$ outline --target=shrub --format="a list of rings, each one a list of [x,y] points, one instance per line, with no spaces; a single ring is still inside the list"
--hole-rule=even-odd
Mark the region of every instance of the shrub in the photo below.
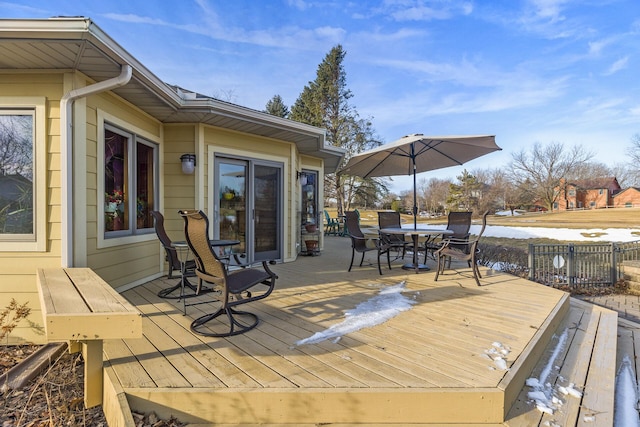
[[[28,317],[31,309],[27,307],[27,303],[20,305],[15,299],[12,299],[9,305],[4,310],[0,312],[0,342],[6,339],[15,328],[19,322],[19,321]]]
[[[526,251],[520,248],[493,244],[479,243],[479,255],[478,260],[479,264],[493,269],[501,271],[520,277],[526,278],[528,275],[528,255]]]

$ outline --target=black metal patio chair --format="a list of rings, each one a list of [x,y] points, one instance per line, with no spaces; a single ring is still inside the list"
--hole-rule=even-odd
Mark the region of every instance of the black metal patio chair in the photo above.
[[[388,262],[390,265],[390,252],[395,251],[396,255],[394,259],[404,259],[407,250],[413,250],[413,246],[411,242],[406,240],[405,234],[390,234],[380,231],[379,234],[381,243],[388,248],[387,252]],[[387,228],[401,228],[401,218],[399,212],[387,211],[378,211],[378,222],[379,230]]]
[[[362,266],[364,259],[366,253],[375,251],[377,256],[377,265],[380,276],[382,274],[381,266],[380,263],[380,256],[384,254],[388,254],[389,247],[378,239],[366,238],[360,228],[359,221],[359,214],[354,211],[347,211],[345,214],[345,227],[351,240],[352,246],[352,255],[350,265],[348,271],[351,271],[356,252],[361,253],[362,257],[359,266]],[[390,270],[391,268],[390,261],[388,256],[388,264]],[[372,242],[373,246],[367,244],[368,240]]]
[[[443,241],[442,245],[435,253],[437,260],[437,269],[434,281],[437,281],[439,276],[447,266],[451,269],[451,260],[466,261],[468,265],[472,270],[474,278],[478,286],[481,286],[480,280],[481,276],[478,266],[477,258],[478,250],[478,244],[481,237],[485,230],[488,211],[482,215],[482,226],[480,232],[472,239],[468,237],[461,239],[447,236]]]
[[[180,261],[175,248],[164,227],[164,217],[162,213],[158,211],[151,211],[154,221],[155,232],[165,251],[165,258],[168,263],[168,272],[167,277],[170,279],[174,278],[174,270],[180,271],[181,282],[171,287],[163,289],[158,292],[158,296],[165,298],[177,299],[193,294],[184,295],[184,289],[188,288],[195,291],[195,287],[186,278],[195,276],[195,260],[191,259],[186,261],[184,267],[184,271],[180,270],[183,268]],[[173,293],[180,288],[182,291],[177,295]]]
[[[462,211],[458,212],[450,212],[448,215],[447,230],[453,231],[453,234],[449,234],[445,237],[448,239],[456,239],[462,241],[466,241],[469,237],[469,231],[471,226],[472,216],[472,212],[468,211]],[[427,241],[424,246],[425,254],[424,261],[426,264],[428,254],[432,252],[433,259],[436,260],[435,252],[443,246],[443,240],[439,241]]]

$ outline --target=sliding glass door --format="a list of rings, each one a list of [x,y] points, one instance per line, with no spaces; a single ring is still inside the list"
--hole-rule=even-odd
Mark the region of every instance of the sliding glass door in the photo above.
[[[217,157],[215,161],[215,181],[213,186],[215,206],[214,236],[219,239],[239,240],[240,244],[232,248],[235,254],[240,254],[242,262],[250,262],[282,258],[282,165],[255,159],[237,159]]]

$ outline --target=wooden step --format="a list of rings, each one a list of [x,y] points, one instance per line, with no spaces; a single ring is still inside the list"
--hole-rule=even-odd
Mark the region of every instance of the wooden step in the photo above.
[[[630,294],[636,295],[640,295],[640,261],[623,261],[623,275],[624,279],[628,286],[628,290]]]
[[[570,311],[558,329],[554,338],[531,374],[528,385],[524,387],[508,414],[505,425],[513,427],[547,426],[551,425],[576,426],[613,425],[616,364],[616,352],[618,335],[618,317],[616,312],[572,298]],[[545,397],[537,407],[532,394],[536,392]]]

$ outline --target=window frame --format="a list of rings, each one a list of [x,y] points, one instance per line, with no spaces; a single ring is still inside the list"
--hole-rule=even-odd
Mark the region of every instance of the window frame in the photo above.
[[[136,228],[135,220],[137,189],[135,168],[137,151],[137,144],[141,143],[153,149],[153,178],[155,210],[161,210],[160,189],[161,163],[160,146],[158,138],[126,122],[99,110],[98,115],[97,150],[97,196],[96,200],[97,228],[97,248],[104,248],[145,241],[150,241],[156,239],[155,231],[153,227],[141,229]],[[130,213],[129,222],[130,226],[129,230],[105,231],[105,206],[104,202],[105,188],[105,129],[129,137],[128,158],[127,166],[129,170],[127,187],[133,190],[127,201],[127,208]]]
[[[46,224],[47,201],[46,196],[47,183],[46,178],[47,174],[46,169],[47,142],[46,135],[46,97],[0,97],[0,115],[4,112],[29,112],[33,117],[33,197],[32,201],[33,209],[33,232],[28,234],[0,234],[0,252],[13,252],[17,251],[32,252],[45,252],[47,247]]]

